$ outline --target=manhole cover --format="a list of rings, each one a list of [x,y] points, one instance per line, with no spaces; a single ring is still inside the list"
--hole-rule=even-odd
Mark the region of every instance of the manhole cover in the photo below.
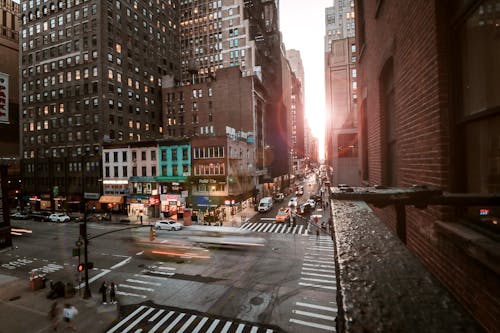
[[[254,305],[259,305],[263,303],[263,299],[260,297],[253,297],[250,301],[251,304]]]

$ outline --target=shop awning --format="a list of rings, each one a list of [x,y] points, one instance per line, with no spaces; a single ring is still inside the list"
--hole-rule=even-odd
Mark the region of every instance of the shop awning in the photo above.
[[[113,195],[104,195],[100,197],[99,202],[102,203],[123,204],[124,202],[124,198],[123,196]]]

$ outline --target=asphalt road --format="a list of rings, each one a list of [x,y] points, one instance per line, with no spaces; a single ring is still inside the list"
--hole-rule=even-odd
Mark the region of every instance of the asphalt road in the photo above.
[[[92,292],[96,294],[101,281],[114,281],[118,286],[118,298],[123,314],[110,329],[110,333],[140,329],[144,331],[201,332],[335,332],[336,302],[336,283],[332,240],[326,234],[319,237],[278,225],[272,220],[280,206],[276,204],[271,212],[256,215],[234,232],[221,234],[196,231],[186,228],[180,231],[157,231],[154,242],[149,241],[149,228],[126,229],[119,225],[87,223],[91,237],[103,233],[108,234],[91,240],[89,247],[89,259],[95,266],[88,274]],[[78,283],[83,275],[76,272],[78,258],[71,256],[80,228],[74,223],[62,224],[28,221],[15,221],[14,224],[34,231],[15,240],[16,250],[0,254],[0,273],[25,278],[35,268],[45,271],[50,280]],[[297,225],[306,228],[305,221],[299,220]],[[306,190],[315,191],[314,186],[305,185]],[[305,192],[303,201],[309,198],[309,193]],[[288,197],[279,205],[287,205]]]

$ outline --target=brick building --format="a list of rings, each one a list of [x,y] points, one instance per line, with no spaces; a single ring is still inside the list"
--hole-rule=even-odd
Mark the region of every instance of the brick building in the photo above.
[[[358,94],[361,146],[362,178],[368,185],[379,184],[390,186],[409,186],[416,184],[435,186],[449,192],[491,194],[500,192],[500,101],[499,24],[499,2],[490,0],[446,1],[361,1],[356,1],[356,33],[358,56]],[[406,208],[406,231],[407,245],[478,321],[487,331],[496,332],[500,326],[500,257],[498,207],[468,206],[464,203],[461,207],[453,208],[430,206],[424,209]],[[377,209],[377,213],[391,229],[395,230],[395,213],[393,208]]]
[[[70,0],[66,1],[21,1],[21,85],[22,143],[23,173],[26,179],[26,190],[33,195],[43,195],[51,200],[57,196],[78,202],[83,190],[81,175],[82,164],[92,164],[85,170],[91,178],[87,180],[88,192],[99,192],[101,145],[106,142],[137,141],[160,138],[162,130],[161,93],[161,76],[169,74],[180,80],[177,1],[105,1],[95,0],[79,1]],[[82,161],[82,156],[87,154],[89,163]]]

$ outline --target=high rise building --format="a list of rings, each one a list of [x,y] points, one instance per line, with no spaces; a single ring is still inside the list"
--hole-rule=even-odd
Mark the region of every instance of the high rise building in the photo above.
[[[357,105],[357,95],[356,68],[357,52],[354,37],[354,1],[345,1],[335,1],[334,6],[326,9],[325,14],[326,25],[325,40],[325,84],[326,112],[325,121],[326,125],[325,132],[325,163],[333,173],[333,184],[340,184],[359,185],[361,181],[359,166],[358,141],[358,125],[356,109]]]
[[[19,64],[19,20],[20,8],[18,4],[10,0],[0,1],[0,101],[0,158],[14,158],[18,157],[19,151],[19,85],[19,76],[18,72]]]
[[[335,40],[354,37],[355,31],[354,0],[333,0],[333,6],[325,9],[325,52],[329,52],[331,49],[331,43]]]
[[[136,141],[161,137],[162,132],[161,76],[169,74],[180,80],[177,0],[137,1],[66,0],[62,1],[22,1],[21,70],[22,157],[29,190],[35,195],[43,194],[52,200],[57,196],[78,198],[74,194],[83,192],[82,167],[95,178],[87,180],[92,192],[99,192],[98,183],[101,144],[105,142]],[[88,162],[81,161],[80,156],[91,154]]]
[[[290,49],[286,50],[286,54],[287,60],[288,60],[292,70],[295,74],[295,75],[300,82],[302,87],[302,96],[304,96],[305,84],[305,77],[303,63],[301,57],[300,50]]]
[[[256,139],[262,138],[264,149],[258,151],[256,156],[263,156],[267,152],[269,164],[258,170],[260,184],[272,184],[276,179],[288,174],[289,168],[289,152],[286,132],[282,133],[274,130],[287,121],[282,98],[282,86],[281,37],[278,28],[278,2],[273,0],[249,1],[238,0],[212,1],[205,0],[196,2],[184,0],[180,4],[180,16],[182,85],[189,85],[216,80],[220,82],[217,71],[232,67],[239,68],[242,77],[253,76],[258,80],[263,92],[262,98],[265,102],[262,124],[255,123],[250,126],[263,132],[253,134]],[[212,124],[199,122],[198,131]],[[235,110],[236,113],[245,110]],[[249,113],[255,109],[248,109]],[[234,126],[237,131],[242,130]]]

